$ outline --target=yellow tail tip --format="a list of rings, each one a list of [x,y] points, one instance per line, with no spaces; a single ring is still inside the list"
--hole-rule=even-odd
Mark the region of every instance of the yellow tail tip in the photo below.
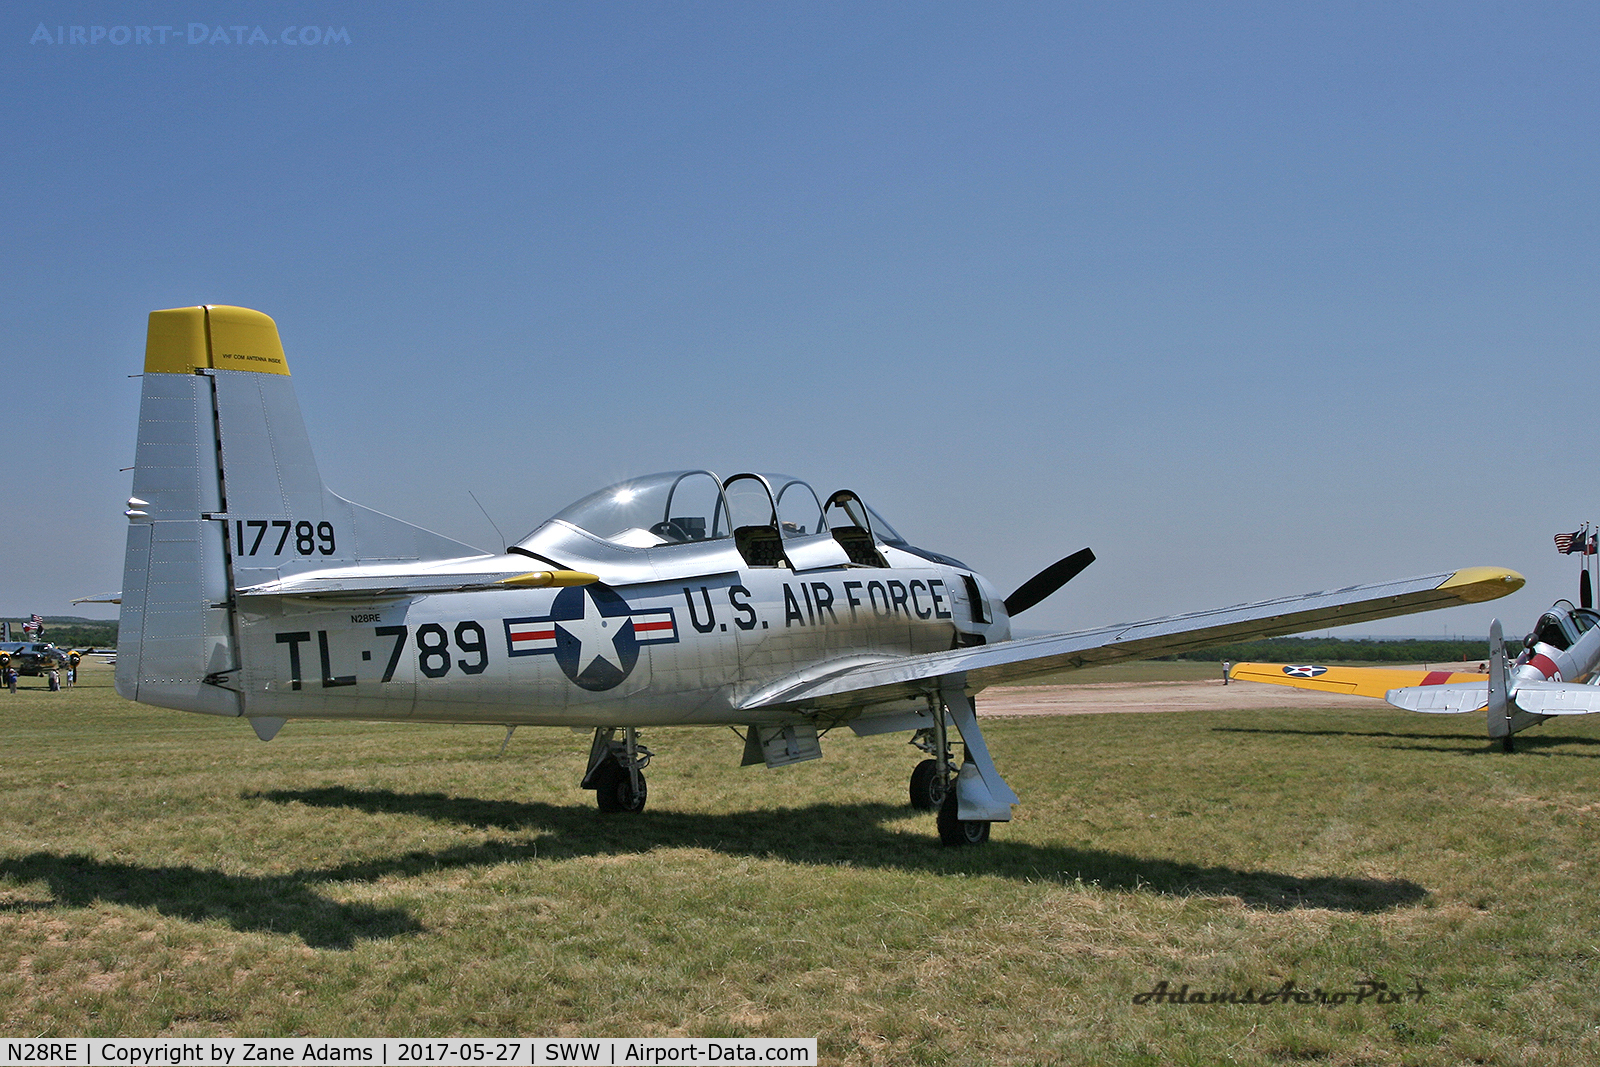
[[[267,315],[247,308],[224,305],[206,305],[153,311],[149,317],[145,366],[145,373],[191,373],[196,370],[211,369],[239,370],[289,375],[288,368],[275,322]]]

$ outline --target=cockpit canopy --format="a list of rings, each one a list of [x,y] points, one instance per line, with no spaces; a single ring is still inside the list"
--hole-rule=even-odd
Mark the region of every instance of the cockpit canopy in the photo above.
[[[885,544],[901,545],[905,542],[895,530],[852,491],[843,489],[829,497],[826,507],[807,483],[789,475],[746,473],[723,479],[704,469],[653,474],[617,483],[584,497],[552,517],[619,546],[642,548],[736,537],[740,530],[774,530],[782,540],[797,539],[849,528],[863,530]]]
[[[1600,615],[1589,609],[1573,607],[1569,602],[1560,601],[1541,617],[1533,632],[1525,640],[1525,646],[1531,649],[1535,643],[1542,643],[1563,650],[1567,649],[1584,633],[1600,622]]]

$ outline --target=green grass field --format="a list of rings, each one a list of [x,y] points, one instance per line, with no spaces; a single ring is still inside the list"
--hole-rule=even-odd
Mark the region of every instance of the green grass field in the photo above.
[[[1025,803],[984,849],[941,850],[930,818],[905,806],[905,780],[918,756],[900,737],[825,740],[826,759],[780,771],[737,767],[741,742],[726,730],[651,730],[650,810],[602,817],[576,785],[588,739],[564,730],[519,730],[502,758],[497,728],[291,724],[265,745],[242,723],[132,706],[114,697],[104,668],[91,667],[78,690],[51,695],[37,679],[0,698],[0,1024],[7,1036],[372,1035],[818,1036],[824,1064],[1591,1064],[1599,1061],[1600,722],[1577,719],[1536,728],[1513,756],[1489,749],[1476,719],[1325,711],[1146,714],[995,720],[985,728],[997,761]],[[1163,981],[1199,994],[1321,989],[1334,1002],[1369,981],[1426,993],[1397,1003],[1134,1003]]]

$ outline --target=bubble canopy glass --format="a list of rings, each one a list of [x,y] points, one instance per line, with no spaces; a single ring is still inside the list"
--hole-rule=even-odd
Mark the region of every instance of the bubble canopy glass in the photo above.
[[[590,494],[557,513],[552,520],[568,523],[606,541],[630,547],[647,547],[730,538],[737,526],[776,524],[784,538],[814,534],[843,525],[866,526],[866,516],[873,534],[888,544],[904,544],[895,530],[851,492],[838,493],[826,511],[807,482],[784,474],[738,474],[724,481],[706,469],[657,473],[620,482]]]

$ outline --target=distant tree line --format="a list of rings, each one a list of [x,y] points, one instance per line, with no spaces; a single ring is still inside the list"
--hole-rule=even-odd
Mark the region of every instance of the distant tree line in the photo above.
[[[1179,654],[1165,659],[1199,661],[1322,663],[1336,661],[1419,663],[1481,661],[1488,659],[1488,642],[1484,640],[1430,640],[1424,639],[1360,640],[1308,637],[1282,637],[1230,644]]]
[[[118,624],[115,620],[95,620],[78,617],[44,617],[44,641],[63,648],[115,648],[117,640]],[[29,639],[22,627],[27,618],[14,618],[10,620],[12,641],[25,641]]]

